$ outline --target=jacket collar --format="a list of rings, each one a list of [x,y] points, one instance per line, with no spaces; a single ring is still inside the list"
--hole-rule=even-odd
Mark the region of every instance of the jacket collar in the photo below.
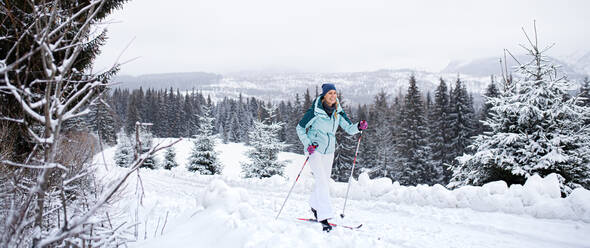
[[[322,115],[329,118],[323,107],[322,101],[323,95],[322,97],[321,95],[317,97],[315,101],[314,113],[317,115]],[[342,112],[342,109],[338,98],[336,98],[337,107],[334,111],[337,113]]]

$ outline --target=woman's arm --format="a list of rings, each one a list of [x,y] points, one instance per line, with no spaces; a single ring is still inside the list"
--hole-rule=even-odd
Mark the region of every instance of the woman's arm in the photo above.
[[[340,116],[339,124],[348,134],[353,135],[361,131],[358,128],[358,123],[352,123],[344,111],[340,111],[342,112],[339,112]]]

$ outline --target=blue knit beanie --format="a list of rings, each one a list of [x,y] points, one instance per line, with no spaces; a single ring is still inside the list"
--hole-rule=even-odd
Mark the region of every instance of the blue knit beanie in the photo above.
[[[331,90],[336,90],[335,85],[330,83],[327,83],[322,85],[322,94],[320,95],[325,95]]]

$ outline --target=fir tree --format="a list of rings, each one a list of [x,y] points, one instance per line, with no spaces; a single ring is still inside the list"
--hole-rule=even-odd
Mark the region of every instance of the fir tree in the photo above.
[[[135,125],[136,123],[141,121],[141,118],[140,113],[138,107],[141,101],[139,98],[138,94],[134,92],[129,98],[129,100],[127,112],[127,118],[125,124],[125,130],[129,136],[130,135],[133,134],[132,133],[135,129]]]
[[[281,122],[272,121],[276,115],[276,107],[271,104],[267,107],[263,107],[268,116],[267,118],[261,121],[254,121],[254,126],[249,133],[249,140],[252,147],[248,150],[247,155],[250,159],[250,163],[242,163],[242,170],[246,178],[256,177],[257,178],[270,177],[274,175],[278,175],[282,176],[286,161],[278,161],[278,153],[284,149],[287,145],[283,142],[279,141],[278,136],[278,132],[284,124]]]
[[[288,114],[289,116],[289,121],[285,124],[286,134],[286,142],[289,146],[286,149],[286,151],[293,152],[299,154],[303,154],[304,149],[297,135],[296,131],[296,127],[303,116],[305,110],[302,105],[299,94],[295,94],[295,99],[292,105],[291,110]]]
[[[459,157],[460,163],[454,169],[454,176],[450,186],[457,186],[469,184],[478,185],[497,180],[504,180],[509,184],[524,183],[527,178],[535,174],[543,176],[553,173],[559,174],[563,194],[568,194],[573,189],[581,186],[590,188],[590,150],[589,129],[583,122],[588,119],[589,108],[577,105],[578,99],[569,96],[568,89],[572,84],[546,58],[536,44],[530,43],[531,48],[526,48],[531,58],[530,62],[519,66],[516,72],[518,76],[510,83],[501,96],[489,99],[491,117],[484,122],[492,131],[478,136],[472,146],[476,154]]]
[[[304,95],[303,111],[305,111],[311,107],[314,100],[313,98],[312,100],[310,93],[309,94],[309,89],[306,89],[306,91]]]
[[[147,126],[140,125],[139,128],[139,138],[141,146],[141,150],[140,153],[142,154],[146,153],[152,148],[153,142],[153,135],[149,129],[151,127]],[[158,163],[154,155],[149,155],[144,161],[140,168],[144,168],[155,169],[158,167]],[[138,139],[134,139],[134,147],[138,147],[136,143]]]
[[[424,112],[424,106],[420,92],[417,87],[415,78],[412,74],[409,81],[409,85],[407,94],[404,100],[404,106],[402,107],[401,120],[397,148],[399,153],[400,161],[403,165],[403,170],[400,174],[399,182],[405,185],[428,184],[432,184],[432,170],[427,158],[427,133]]]
[[[178,166],[178,164],[176,161],[176,154],[174,150],[174,147],[171,147],[167,149],[165,154],[164,169],[170,170],[173,168]]]
[[[115,158],[115,164],[121,167],[129,167],[131,163],[134,159],[134,152],[135,148],[134,148],[133,144],[125,132],[120,132],[117,134],[118,138],[118,142],[116,150],[114,160]]]
[[[117,144],[116,123],[114,113],[111,108],[101,96],[97,102],[93,103],[90,107],[89,121],[93,131],[97,133],[101,137],[102,141],[111,146]]]
[[[443,78],[440,78],[440,82],[435,91],[434,102],[429,117],[429,134],[430,159],[435,173],[434,183],[441,183],[445,186],[449,181],[452,173],[448,168],[454,157],[450,156],[451,125],[449,119],[449,97],[446,83]]]
[[[366,130],[366,141],[371,149],[370,154],[374,157],[371,161],[372,166],[378,176],[383,177],[389,177],[395,180],[396,179],[393,175],[399,174],[393,169],[393,138],[390,126],[392,122],[392,114],[387,102],[387,95],[383,89],[375,97],[374,103],[370,113],[370,121],[373,128]]]
[[[479,116],[479,120],[477,124],[477,134],[482,134],[482,133],[491,131],[490,127],[482,124],[486,119],[491,118],[490,110],[493,106],[492,104],[488,102],[488,98],[489,99],[497,98],[500,94],[500,93],[493,76],[491,76],[491,81],[487,88],[486,87],[486,92],[484,94],[484,100],[485,102]]]
[[[217,153],[215,150],[215,139],[218,135],[213,135],[213,124],[215,120],[212,116],[210,103],[203,105],[202,114],[199,118],[200,125],[198,130],[198,134],[194,137],[192,153],[189,158],[189,164],[187,167],[189,171],[196,172],[205,175],[221,174],[222,170],[222,166],[217,159]]]
[[[454,158],[462,155],[466,153],[468,148],[472,142],[472,137],[475,133],[474,121],[475,113],[473,106],[472,100],[460,78],[457,78],[455,86],[450,95],[450,107],[449,118],[451,130],[450,131],[451,138],[450,139],[450,152]]]
[[[580,104],[587,107],[590,107],[590,79],[587,75],[584,79],[584,81],[579,90],[579,95],[578,95],[580,99]]]
[[[192,105],[191,95],[187,94],[186,94],[184,99],[183,106],[183,115],[184,113],[183,120],[184,118],[183,127],[181,133],[182,138],[183,137],[190,137],[194,134],[193,129],[196,125],[194,118],[193,103]]]

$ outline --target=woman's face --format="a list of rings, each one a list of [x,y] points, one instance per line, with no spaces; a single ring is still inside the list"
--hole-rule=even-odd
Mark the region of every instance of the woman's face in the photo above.
[[[337,95],[337,94],[336,90],[331,90],[327,92],[324,97],[326,103],[331,106],[332,105],[336,103]]]

